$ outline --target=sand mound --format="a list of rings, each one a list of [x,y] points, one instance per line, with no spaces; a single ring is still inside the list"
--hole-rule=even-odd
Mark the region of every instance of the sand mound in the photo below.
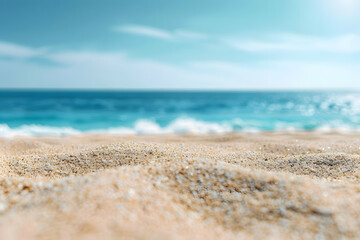
[[[0,239],[210,239],[342,239],[360,239],[360,207],[359,158],[356,138],[349,136],[295,136],[261,135],[235,136],[224,136],[107,137],[103,136],[92,136],[57,139],[42,138],[1,141],[3,152],[1,165],[0,194]],[[15,147],[14,142],[22,143]]]

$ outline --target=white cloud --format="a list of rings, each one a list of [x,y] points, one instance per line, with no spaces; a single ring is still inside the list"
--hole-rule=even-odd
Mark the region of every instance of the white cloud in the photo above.
[[[324,62],[279,61],[261,62],[246,65],[233,62],[210,61],[194,62],[175,65],[159,61],[139,59],[133,59],[120,52],[74,51],[57,52],[48,51],[40,54],[42,59],[57,63],[53,65],[45,65],[29,60],[24,60],[24,56],[36,56],[36,54],[18,54],[12,54],[13,59],[0,59],[0,88],[54,88],[127,89],[230,89],[290,89],[337,88],[360,89],[360,63]],[[38,51],[25,46],[18,46],[19,49],[27,49],[29,53]]]
[[[86,88],[125,89],[129,88],[136,89],[144,89],[157,88],[161,89],[174,88],[201,88],[201,86],[211,85],[215,80],[209,75],[188,70],[186,68],[152,60],[132,59],[120,52],[106,53],[108,52],[86,51],[67,51],[65,52],[48,52],[41,55],[42,59],[57,63],[54,65],[47,65],[41,64],[31,61],[23,61],[22,55],[19,57],[11,60],[5,59],[0,60],[0,88]]]
[[[127,25],[123,26],[115,27],[114,30],[116,31],[133,34],[162,39],[169,40],[173,39],[173,35],[170,33],[166,31],[160,29],[147,26],[135,25]]]
[[[211,39],[220,44],[224,44],[240,51],[257,53],[270,52],[317,52],[340,53],[349,53],[360,52],[360,36],[355,34],[350,34],[331,37],[323,37],[304,35],[299,35],[287,33],[277,34],[273,34],[256,38],[232,37],[217,37],[195,32],[187,31],[179,29],[171,31],[140,25],[125,25],[114,28],[116,31],[126,33],[173,41],[180,41],[190,39],[195,40],[202,40]]]
[[[126,25],[122,26],[118,26],[114,28],[115,31],[120,32],[138,35],[155,38],[166,40],[176,40],[197,39],[205,39],[208,37],[204,34],[194,32],[182,30],[180,29],[172,31],[165,30],[148,26],[138,25]]]
[[[266,37],[265,36],[265,40],[252,39],[250,40],[242,40],[231,38],[223,39],[223,42],[234,48],[242,51],[251,52],[267,52],[290,51],[320,52],[341,53],[352,53],[360,51],[360,36],[352,34],[340,36],[329,38],[325,38],[310,36],[306,36],[290,34],[280,34]]]
[[[26,58],[40,56],[45,53],[45,49],[36,49],[11,43],[5,42],[0,42],[0,56],[7,57]]]

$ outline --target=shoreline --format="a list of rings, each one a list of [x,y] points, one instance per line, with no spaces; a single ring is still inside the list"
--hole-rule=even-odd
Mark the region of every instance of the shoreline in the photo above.
[[[0,136],[0,140],[23,139],[29,138],[30,139],[53,138],[65,138],[88,137],[94,137],[99,136],[111,138],[130,137],[138,138],[145,137],[154,137],[165,138],[169,136],[177,137],[192,136],[204,137],[229,136],[264,135],[264,136],[273,135],[288,136],[295,135],[326,136],[330,135],[341,136],[360,136],[360,129],[345,129],[347,128],[331,129],[330,128],[325,130],[317,129],[306,130],[304,129],[294,129],[272,130],[251,130],[237,131],[215,132],[207,132],[203,133],[191,132],[182,132],[146,133],[119,133],[108,131],[85,131],[76,133],[64,134],[30,134],[7,136]]]

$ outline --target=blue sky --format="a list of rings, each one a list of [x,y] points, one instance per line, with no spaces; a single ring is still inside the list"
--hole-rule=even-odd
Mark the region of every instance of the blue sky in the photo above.
[[[325,88],[360,89],[360,0],[184,0],[180,1],[158,0],[101,0],[45,0],[0,0],[0,88],[88,88],[133,89],[318,89]]]

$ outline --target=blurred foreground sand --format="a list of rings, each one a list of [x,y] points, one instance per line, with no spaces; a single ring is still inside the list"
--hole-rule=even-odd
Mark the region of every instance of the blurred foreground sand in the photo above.
[[[0,239],[215,239],[360,239],[360,138],[356,135],[323,135],[312,133],[286,135],[270,134],[185,136],[82,136],[58,138],[43,137],[31,138],[0,139]]]

